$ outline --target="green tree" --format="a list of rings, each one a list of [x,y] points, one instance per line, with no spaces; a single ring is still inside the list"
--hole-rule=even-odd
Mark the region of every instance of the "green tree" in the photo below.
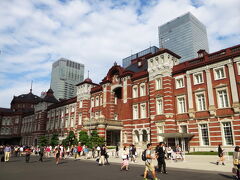
[[[67,137],[64,139],[62,141],[63,146],[67,147],[68,146],[76,145],[78,142],[78,140],[77,140],[75,135],[73,131],[70,131]]]
[[[83,143],[81,144],[89,145],[89,137],[86,131],[80,131],[79,134],[79,142]]]
[[[100,137],[99,136],[97,132],[98,131],[92,131],[90,138],[91,146],[93,147],[99,145],[103,145],[104,143],[104,138]]]
[[[58,145],[59,143],[59,141],[58,134],[53,134],[51,137],[50,141],[50,145],[54,147]]]
[[[70,131],[68,137],[67,138],[69,142],[70,147],[71,146],[76,144],[77,142],[76,136],[75,135],[73,131]]]
[[[38,140],[38,145],[41,146],[47,146],[49,144],[49,140],[48,137],[44,136],[40,136]]]

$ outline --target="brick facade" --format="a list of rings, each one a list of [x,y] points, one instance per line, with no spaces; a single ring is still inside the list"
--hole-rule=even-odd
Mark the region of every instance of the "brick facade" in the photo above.
[[[184,150],[197,151],[216,150],[217,144],[222,144],[227,149],[232,149],[234,145],[240,145],[240,118],[239,114],[240,72],[240,44],[214,53],[208,54],[203,50],[199,50],[199,57],[179,64],[179,56],[172,52],[166,49],[161,49],[154,54],[149,54],[131,61],[133,63],[125,69],[115,63],[109,70],[107,74],[99,84],[95,84],[89,78],[77,85],[77,96],[71,99],[49,105],[45,105],[47,108],[41,110],[42,115],[38,122],[36,115],[38,113],[35,108],[35,116],[31,115],[27,115],[23,118],[34,118],[33,121],[40,125],[40,129],[30,133],[29,142],[23,140],[24,143],[33,143],[38,136],[44,133],[50,135],[57,132],[62,140],[71,129],[77,134],[82,130],[89,132],[96,130],[100,136],[104,137],[108,145],[126,145],[135,144],[138,148],[147,144],[145,143],[152,142],[155,146],[159,141],[163,141],[172,146],[179,144]]]

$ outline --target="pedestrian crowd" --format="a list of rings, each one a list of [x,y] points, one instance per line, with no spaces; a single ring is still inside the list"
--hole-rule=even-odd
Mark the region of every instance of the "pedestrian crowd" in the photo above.
[[[29,146],[20,146],[0,145],[0,152],[1,162],[8,162],[11,156],[22,157],[20,156],[25,156],[26,163],[28,163],[32,154],[39,156],[39,161],[43,163],[43,158],[55,157],[56,165],[63,159],[71,157],[75,160],[82,159],[96,159],[97,164],[100,166],[110,165],[109,160],[109,155],[110,153],[106,145],[98,145],[90,149],[88,146],[79,144],[72,146],[65,147],[62,145],[58,145],[54,147],[50,146],[41,147]],[[119,151],[119,147],[116,145],[114,157],[118,158],[122,158],[122,162],[120,168],[121,171],[125,170],[128,171],[129,169],[129,162],[136,163],[139,156],[145,163],[144,180],[146,180],[150,172],[152,175],[154,180],[157,180],[156,172],[166,174],[168,174],[165,160],[173,160],[176,162],[179,160],[184,160],[184,154],[179,145],[173,148],[169,146],[166,146],[165,142],[160,142],[154,150],[151,143],[147,144],[147,148],[142,152],[137,151],[135,145],[131,145],[128,147],[124,146],[120,154]],[[232,171],[236,179],[240,180],[240,149],[237,145],[233,154],[233,166]],[[216,165],[225,164],[224,150],[220,144],[218,147],[218,155],[219,159],[217,160]],[[154,161],[157,161],[157,167],[154,166]]]

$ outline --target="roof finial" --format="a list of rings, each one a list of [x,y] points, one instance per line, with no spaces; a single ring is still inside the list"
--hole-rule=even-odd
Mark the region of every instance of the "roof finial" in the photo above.
[[[31,81],[31,86],[30,93],[32,93],[32,87],[33,81]]]

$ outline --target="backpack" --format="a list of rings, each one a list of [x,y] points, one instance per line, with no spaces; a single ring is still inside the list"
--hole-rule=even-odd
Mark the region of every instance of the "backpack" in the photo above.
[[[142,154],[142,160],[145,161],[147,160],[146,155],[146,151],[147,149],[143,151]]]

